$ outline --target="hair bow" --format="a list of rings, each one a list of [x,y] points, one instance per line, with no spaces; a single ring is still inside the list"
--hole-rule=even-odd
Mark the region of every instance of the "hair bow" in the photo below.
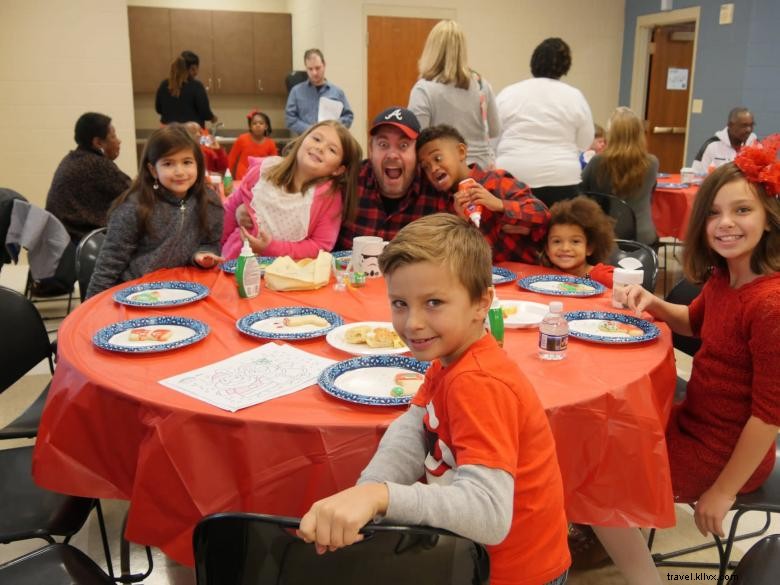
[[[761,142],[757,141],[752,145],[742,147],[734,160],[735,164],[750,182],[761,184],[770,196],[780,197],[780,162],[777,158],[777,152],[780,147],[780,134],[775,134],[767,137]]]
[[[259,110],[255,109],[253,109],[246,116],[249,121],[251,121],[255,115],[257,115],[261,113]]]

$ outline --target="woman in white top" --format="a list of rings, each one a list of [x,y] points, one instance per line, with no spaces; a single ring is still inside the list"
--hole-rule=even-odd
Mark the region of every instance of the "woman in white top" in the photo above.
[[[411,90],[408,107],[416,116],[422,129],[432,125],[446,124],[453,126],[463,135],[467,143],[467,164],[476,163],[483,168],[493,168],[494,158],[488,139],[497,137],[500,129],[494,94],[491,85],[477,73],[468,67],[465,35],[460,26],[454,21],[446,20],[438,22],[430,32],[418,63],[420,78]]]
[[[531,60],[531,71],[534,77],[509,86],[498,94],[497,103],[502,131],[497,146],[497,167],[505,169],[532,188],[534,195],[549,205],[559,200],[576,196],[581,172],[579,153],[587,149],[594,139],[594,126],[589,105],[580,91],[559,80],[571,68],[571,55],[569,47],[561,38],[548,38],[535,48]]]

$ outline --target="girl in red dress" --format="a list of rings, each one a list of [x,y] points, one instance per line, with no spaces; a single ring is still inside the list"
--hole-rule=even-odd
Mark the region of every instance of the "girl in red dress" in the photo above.
[[[242,179],[248,169],[248,157],[261,157],[276,156],[278,152],[274,140],[269,137],[272,131],[270,119],[265,113],[253,109],[247,116],[249,132],[241,134],[236,140],[229,153],[228,166],[235,180]]]

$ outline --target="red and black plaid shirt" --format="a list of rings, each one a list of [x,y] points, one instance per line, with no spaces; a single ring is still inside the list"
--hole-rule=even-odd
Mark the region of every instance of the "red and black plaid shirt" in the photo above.
[[[364,160],[359,174],[357,191],[358,201],[356,217],[353,221],[344,221],[341,228],[336,249],[351,249],[353,238],[357,236],[378,236],[390,241],[402,227],[419,218],[434,213],[448,211],[448,195],[437,192],[423,176],[419,168],[415,172],[415,177],[405,195],[401,199],[397,208],[389,214],[386,213],[381,197],[378,183],[369,160]]]
[[[533,196],[529,187],[516,179],[509,173],[501,169],[486,171],[474,163],[470,168],[469,176],[479,183],[495,196],[504,202],[504,214],[496,214],[487,209],[483,210],[480,229],[492,247],[494,262],[512,261],[533,264],[539,264],[539,253],[546,235],[551,213],[544,203]],[[526,235],[507,233],[502,229],[506,224],[529,228],[530,233]],[[450,203],[448,211],[455,212],[453,207]]]

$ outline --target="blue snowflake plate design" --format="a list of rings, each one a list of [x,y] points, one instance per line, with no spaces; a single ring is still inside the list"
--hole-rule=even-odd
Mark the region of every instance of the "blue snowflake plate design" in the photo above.
[[[334,258],[351,258],[352,254],[352,250],[339,250],[337,251],[330,252]]]
[[[119,322],[105,327],[96,332],[92,340],[94,345],[103,350],[127,353],[152,353],[168,351],[191,345],[205,338],[210,329],[206,323],[191,318],[168,316],[140,318]]]
[[[657,339],[661,333],[656,325],[648,321],[629,315],[618,313],[594,311],[576,311],[564,313],[564,318],[568,321],[571,337],[593,342],[607,344],[628,344],[645,342]]]
[[[548,274],[542,275],[528,276],[517,281],[518,286],[530,291],[543,294],[557,296],[566,296],[581,297],[594,296],[603,293],[606,289],[601,283],[585,278],[581,278],[565,275]]]
[[[221,264],[221,269],[225,272],[231,274],[235,274],[237,267],[237,259],[231,259],[227,260]],[[261,265],[261,270],[264,272],[265,267],[273,262],[277,258],[270,256],[254,256]]]
[[[660,182],[657,183],[657,188],[668,189],[684,189],[689,187],[688,183],[661,182]]]
[[[430,364],[409,357],[393,355],[372,355],[358,357],[336,363],[324,370],[318,380],[320,387],[327,393],[339,399],[358,404],[373,406],[403,406],[409,404],[422,379],[398,382],[398,376],[414,378],[416,374],[424,375]],[[399,382],[405,390],[402,395],[393,395],[393,390],[399,388]]]
[[[130,286],[117,291],[113,295],[113,300],[118,303],[133,307],[163,307],[181,305],[197,301],[209,295],[209,288],[199,283],[188,281],[157,281]]]
[[[517,277],[516,273],[512,272],[512,271],[505,268],[494,266],[492,269],[492,281],[494,285],[509,283],[515,281]]]
[[[659,172],[658,174],[657,172],[657,178],[661,179],[662,178],[669,178],[671,175],[668,173]]]
[[[280,307],[252,313],[241,318],[236,323],[238,330],[248,335],[262,339],[297,340],[310,339],[323,336],[336,327],[343,325],[344,321],[340,315],[324,309],[305,307]],[[324,319],[328,324],[317,323],[318,318]],[[285,323],[285,319],[299,318],[290,323]],[[306,317],[311,318],[307,322]]]

